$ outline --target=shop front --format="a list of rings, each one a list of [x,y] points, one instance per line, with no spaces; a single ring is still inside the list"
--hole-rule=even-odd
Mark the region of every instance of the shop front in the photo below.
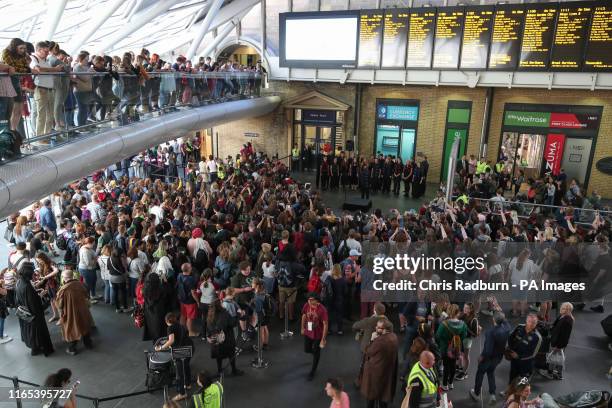
[[[522,169],[526,179],[540,177],[546,174],[558,175],[562,168],[569,178],[574,178],[582,186],[587,186],[603,108],[598,106],[575,105],[577,106],[560,105],[521,104],[510,103],[505,104],[501,139],[497,160],[503,160],[513,176],[517,176]]]
[[[414,159],[416,146],[417,128],[419,112],[419,100],[385,99],[377,99],[377,105],[375,129],[375,140],[373,152],[376,155],[381,154],[385,156],[389,155],[402,158],[402,162]]]

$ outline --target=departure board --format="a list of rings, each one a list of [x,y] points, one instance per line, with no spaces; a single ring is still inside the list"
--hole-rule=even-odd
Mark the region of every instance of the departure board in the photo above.
[[[589,31],[589,25],[593,8],[587,4],[579,5],[573,5],[566,3],[560,5],[558,14],[551,59],[551,69],[558,71],[561,70],[577,70],[581,68],[585,48]]]
[[[548,69],[549,65],[555,25],[558,8],[558,4],[542,4],[540,5],[528,5],[525,10],[525,20],[520,54],[519,69],[524,70],[544,70]]]
[[[434,47],[433,64],[434,69],[458,69],[464,18],[464,7],[447,7],[438,9],[436,20],[435,39]]]
[[[359,34],[358,61],[359,68],[378,68],[380,65],[380,59],[382,42],[383,22],[383,10],[363,10],[360,15]]]
[[[460,68],[465,69],[487,69],[487,60],[491,37],[491,33],[495,7],[493,6],[486,6],[482,7],[466,7],[461,50]]]
[[[433,50],[436,12],[434,8],[418,8],[410,10],[409,27],[407,61],[407,68],[430,68]]]
[[[520,44],[524,23],[525,12],[523,5],[497,5],[494,17],[488,67],[489,69],[510,70],[515,70],[518,65],[518,61],[520,50]]]
[[[403,9],[386,10],[384,20],[382,58],[381,66],[384,68],[405,68],[406,59],[409,21],[409,10]]]
[[[594,7],[591,23],[591,29],[588,40],[585,60],[584,65],[585,70],[597,71],[612,70],[612,5],[605,5],[601,4]]]

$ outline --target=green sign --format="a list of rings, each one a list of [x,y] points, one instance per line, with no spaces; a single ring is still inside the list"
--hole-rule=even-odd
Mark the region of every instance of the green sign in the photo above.
[[[549,127],[550,119],[550,112],[530,112],[510,111],[506,111],[504,119],[504,125],[511,126],[541,127]]]
[[[461,141],[458,152],[457,159],[459,159],[464,155],[466,150],[467,134],[467,129],[457,129],[449,128],[446,135],[445,142],[444,155],[442,165],[442,172],[441,176],[442,180],[447,180],[447,175],[448,163],[453,144],[456,137],[460,137]]]
[[[467,108],[449,108],[448,113],[448,118],[447,123],[456,123],[469,124],[470,118],[471,109]]]

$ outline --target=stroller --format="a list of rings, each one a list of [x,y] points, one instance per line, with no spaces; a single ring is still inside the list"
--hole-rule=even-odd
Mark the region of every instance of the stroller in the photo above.
[[[543,408],[605,408],[610,407],[611,400],[610,397],[610,392],[606,391],[600,391],[593,390],[589,391],[579,391],[555,398],[550,395],[545,393],[541,395],[541,397],[544,403]]]

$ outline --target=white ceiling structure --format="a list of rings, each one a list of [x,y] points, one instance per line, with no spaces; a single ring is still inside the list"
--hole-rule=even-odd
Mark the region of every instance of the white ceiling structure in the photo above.
[[[201,55],[200,51],[208,51],[212,42],[218,44],[224,39],[219,36],[227,36],[240,21],[260,0],[26,0],[0,0],[0,12],[3,22],[0,26],[0,47],[4,48],[12,38],[17,37],[33,43],[43,40],[57,41],[63,49],[73,56],[81,50],[87,50],[93,54],[119,55],[126,51],[138,52],[143,46],[165,58],[180,54],[190,58]]]

